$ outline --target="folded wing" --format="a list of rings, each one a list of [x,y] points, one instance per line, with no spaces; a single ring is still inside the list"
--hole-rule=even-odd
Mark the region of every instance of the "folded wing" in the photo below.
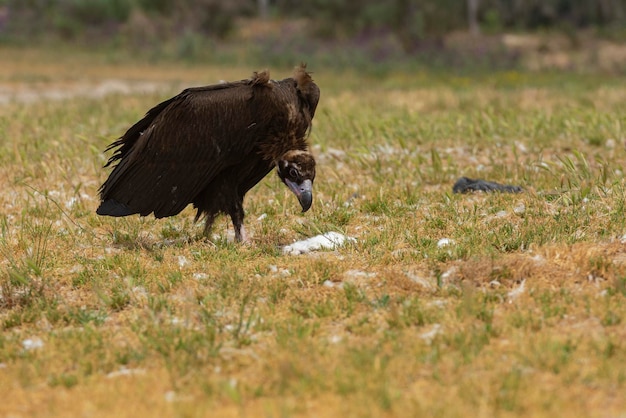
[[[206,87],[187,89],[177,96],[154,107],[121,138],[112,144],[110,148],[118,148],[107,164],[118,163],[100,190],[102,202],[97,212],[102,215],[121,216],[137,213],[145,216],[152,213],[159,218],[178,214],[221,171],[240,162],[256,148],[258,138],[265,137],[272,113],[258,111],[265,103],[264,97],[273,93],[268,79],[262,72],[249,80]]]

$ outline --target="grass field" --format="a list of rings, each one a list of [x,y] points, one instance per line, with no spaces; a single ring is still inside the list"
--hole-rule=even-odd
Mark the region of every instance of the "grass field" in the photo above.
[[[23,417],[70,416],[185,416],[345,417],[350,416],[572,416],[623,417],[626,413],[626,147],[626,77],[510,72],[465,76],[421,72],[388,74],[377,79],[352,71],[328,73],[322,68],[310,68],[323,93],[310,140],[319,164],[312,210],[301,215],[298,203],[273,172],[248,194],[245,203],[251,245],[233,244],[230,220],[219,218],[211,242],[201,238],[202,224],[194,224],[191,207],[172,219],[96,217],[97,189],[107,176],[104,148],[155,104],[187,86],[248,77],[254,68],[114,62],[93,54],[55,56],[55,52],[3,50],[0,77],[0,139],[0,416]],[[284,245],[328,231],[340,232],[357,240],[344,247],[295,256],[282,254]],[[522,194],[452,194],[452,184],[462,175],[524,186]],[[290,68],[270,68],[275,79],[290,76]]]

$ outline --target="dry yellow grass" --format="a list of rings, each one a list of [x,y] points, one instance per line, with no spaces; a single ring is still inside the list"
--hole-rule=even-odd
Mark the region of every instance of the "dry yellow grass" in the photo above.
[[[621,416],[626,410],[626,261],[624,201],[626,86],[623,78],[511,72],[471,77],[397,73],[377,80],[349,73],[337,75],[313,68],[323,93],[311,140],[320,165],[313,210],[305,215],[273,174],[246,196],[247,228],[252,234],[252,246],[231,244],[226,219],[217,222],[212,243],[199,238],[203,226],[194,224],[191,208],[171,219],[96,217],[97,189],[105,177],[103,148],[154,104],[184,86],[245,77],[253,70],[205,66],[107,64],[88,54],[59,58],[36,51],[0,51],[11,60],[0,68],[0,90],[12,98],[0,106],[0,289],[0,379],[2,416],[447,416]],[[97,96],[20,99],[19,92],[46,89],[70,91],[114,79],[131,86],[149,80],[156,87],[145,94],[130,90]],[[295,256],[283,255],[280,248],[296,239],[336,230],[356,238],[357,242],[338,249]],[[516,195],[452,195],[452,183],[461,175],[523,185],[527,192]],[[271,69],[273,78],[288,76],[289,69]]]

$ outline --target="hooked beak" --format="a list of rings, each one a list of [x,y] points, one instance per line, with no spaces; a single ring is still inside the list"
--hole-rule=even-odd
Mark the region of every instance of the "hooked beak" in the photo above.
[[[296,196],[304,212],[305,212],[311,207],[312,203],[312,181],[308,179],[299,184],[293,182],[288,179],[284,179],[285,183],[289,188]]]

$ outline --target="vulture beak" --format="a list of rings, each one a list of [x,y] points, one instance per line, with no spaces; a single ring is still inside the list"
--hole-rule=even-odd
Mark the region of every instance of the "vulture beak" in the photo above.
[[[285,179],[285,183],[294,194],[296,195],[303,210],[304,213],[311,207],[312,203],[312,181],[307,179],[303,181],[299,184],[289,180],[290,179]]]

